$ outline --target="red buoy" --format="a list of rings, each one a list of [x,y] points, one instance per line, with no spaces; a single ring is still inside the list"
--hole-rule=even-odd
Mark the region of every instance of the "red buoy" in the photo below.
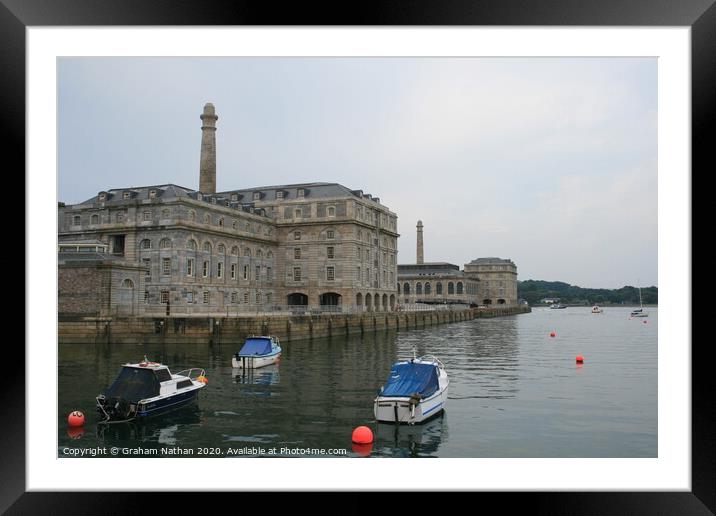
[[[580,364],[584,362],[584,357],[581,355],[577,355],[576,359],[576,363]]]
[[[373,434],[370,428],[366,426],[360,426],[355,428],[352,435],[352,442],[358,444],[368,444],[373,442]]]
[[[553,331],[550,333],[550,337],[556,337],[556,333],[557,332]]]
[[[79,427],[84,425],[85,419],[84,414],[80,411],[74,411],[69,414],[68,419],[68,423],[70,427]]]

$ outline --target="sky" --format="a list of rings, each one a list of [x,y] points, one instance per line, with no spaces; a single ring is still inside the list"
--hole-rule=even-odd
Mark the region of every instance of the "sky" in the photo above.
[[[398,218],[398,263],[415,263],[417,220],[424,224],[425,261],[445,261],[462,266],[475,258],[493,256],[512,259],[517,264],[519,280],[561,281],[587,288],[657,285],[657,62],[655,58],[59,58],[58,69],[58,200],[70,204],[83,202],[104,189],[172,183],[198,189],[201,124],[199,117],[206,101],[215,104],[217,116],[217,191],[318,181],[333,182],[377,196]]]

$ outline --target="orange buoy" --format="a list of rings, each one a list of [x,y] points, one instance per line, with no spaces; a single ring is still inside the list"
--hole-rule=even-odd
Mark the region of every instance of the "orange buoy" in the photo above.
[[[202,376],[197,377],[197,381],[198,381],[204,384],[208,384],[208,378],[204,377],[206,376],[200,375]]]
[[[371,443],[365,444],[361,444],[353,443],[352,447],[352,451],[357,454],[363,457],[368,457],[372,450],[373,444]]]
[[[550,337],[556,337],[556,333],[557,332],[553,331],[550,333]]]
[[[576,363],[580,364],[584,362],[584,357],[581,355],[577,355],[576,359]]]
[[[352,435],[352,442],[358,444],[368,444],[373,442],[373,434],[370,428],[366,426],[360,426],[355,428]]]
[[[80,411],[72,411],[68,416],[68,423],[70,427],[82,427],[85,421],[85,415]]]

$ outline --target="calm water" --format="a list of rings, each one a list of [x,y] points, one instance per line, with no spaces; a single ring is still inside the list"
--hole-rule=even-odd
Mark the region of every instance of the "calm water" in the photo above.
[[[84,448],[99,446],[151,449],[205,447],[244,450],[294,448],[346,449],[349,457],[367,453],[351,447],[351,432],[358,425],[369,425],[377,436],[370,452],[371,456],[492,457],[657,457],[657,310],[651,307],[649,319],[629,319],[629,308],[605,308],[603,314],[591,314],[589,308],[535,309],[531,314],[450,324],[418,330],[286,343],[280,365],[260,369],[248,376],[234,376],[230,358],[242,343],[224,343],[212,345],[60,345],[59,354],[58,455],[65,447]],[[198,406],[186,408],[147,423],[98,426],[93,398],[113,381],[123,363],[139,361],[145,354],[177,371],[190,367],[205,367],[210,384],[200,392]],[[419,354],[434,354],[445,363],[450,379],[449,402],[443,416],[421,426],[407,427],[379,424],[373,420],[372,402],[395,360],[411,358],[414,345]],[[82,410],[88,418],[83,431],[67,431],[66,416],[71,410]],[[585,355],[584,366],[574,364],[577,354]]]

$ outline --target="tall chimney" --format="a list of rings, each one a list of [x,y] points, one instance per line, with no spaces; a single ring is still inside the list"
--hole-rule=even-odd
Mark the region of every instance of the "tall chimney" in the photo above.
[[[422,221],[419,220],[417,223],[417,255],[416,264],[424,264],[424,257],[423,234],[423,226]]]
[[[215,113],[215,109],[213,103],[207,103],[204,107],[203,112],[200,118],[202,121],[202,134],[200,164],[200,175],[199,192],[210,194],[216,193],[216,139],[215,134],[218,117]]]

